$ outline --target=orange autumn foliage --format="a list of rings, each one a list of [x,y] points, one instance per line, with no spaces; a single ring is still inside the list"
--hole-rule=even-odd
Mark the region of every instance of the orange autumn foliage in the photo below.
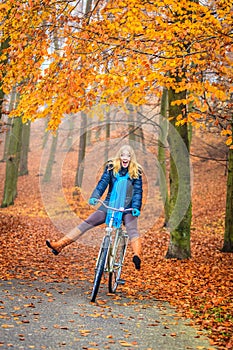
[[[82,13],[82,3],[75,5],[62,1],[55,5],[46,0],[29,2],[7,0],[0,5],[2,41],[10,39],[9,48],[1,51],[2,88],[7,95],[16,85],[21,95],[20,102],[11,115],[23,115],[23,120],[50,117],[48,128],[53,130],[57,128],[65,114],[91,108],[99,104],[117,104],[123,106],[126,102],[136,105],[141,105],[152,101],[156,96],[160,96],[162,87],[171,88],[177,92],[188,91],[187,99],[181,102],[192,106],[187,119],[177,121],[181,124],[188,121],[195,125],[208,118],[225,129],[231,129],[231,102],[233,72],[232,67],[232,4],[230,0],[220,0],[204,4],[193,1],[183,1],[167,0],[148,2],[136,0],[99,1],[88,14]],[[8,57],[7,65],[3,60]],[[55,41],[59,48],[55,50]],[[228,142],[232,142],[230,134]]]

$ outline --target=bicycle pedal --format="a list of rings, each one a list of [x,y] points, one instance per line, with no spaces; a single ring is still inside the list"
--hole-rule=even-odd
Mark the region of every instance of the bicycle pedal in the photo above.
[[[126,282],[126,280],[122,279],[118,279],[117,282],[118,285],[124,285]]]

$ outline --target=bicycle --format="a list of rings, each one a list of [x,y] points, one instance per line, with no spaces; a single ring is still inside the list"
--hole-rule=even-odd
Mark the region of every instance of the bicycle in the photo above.
[[[123,265],[128,243],[129,238],[126,231],[122,229],[122,225],[118,228],[113,227],[114,213],[117,212],[121,212],[132,211],[132,208],[125,209],[123,208],[117,209],[106,205],[103,201],[99,200],[97,201],[105,206],[104,207],[112,211],[111,219],[108,225],[105,230],[105,235],[103,238],[99,251],[96,263],[94,280],[93,287],[91,295],[91,302],[95,302],[98,291],[103,273],[108,273],[108,287],[109,293],[115,293],[118,285],[124,285],[126,281],[120,278]]]

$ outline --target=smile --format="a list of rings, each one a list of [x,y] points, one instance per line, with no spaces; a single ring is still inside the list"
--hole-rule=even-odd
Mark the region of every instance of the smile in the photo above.
[[[122,160],[122,165],[123,167],[127,167],[129,163],[129,161],[127,160]]]

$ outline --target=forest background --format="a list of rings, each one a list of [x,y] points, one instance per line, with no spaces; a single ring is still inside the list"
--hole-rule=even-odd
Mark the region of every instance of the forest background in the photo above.
[[[38,128],[30,147],[38,141],[42,151],[38,156],[33,155],[32,164],[41,179],[38,190],[41,196],[44,210],[38,198],[31,209],[38,218],[46,214],[60,235],[91,210],[86,203],[89,192],[101,169],[100,161],[106,160],[121,142],[127,139],[134,146],[145,169],[144,224],[150,222],[152,226],[145,229],[145,246],[153,239],[154,255],[145,247],[145,271],[151,294],[165,298],[182,309],[184,313],[209,330],[210,335],[219,346],[232,347],[232,303],[231,299],[233,236],[233,158],[232,135],[232,5],[230,1],[199,2],[195,1],[178,2],[165,0],[153,2],[145,1],[84,2],[80,1],[63,1],[56,3],[49,1],[4,1],[0,4],[1,14],[1,90],[1,124],[4,135],[3,159],[6,163],[6,173],[3,190],[2,209],[3,229],[9,242],[14,238],[9,233],[27,212],[23,210],[27,205],[17,207],[14,201],[20,201],[17,176],[28,174],[32,185],[28,164],[30,129],[32,120]],[[214,149],[210,157],[201,151],[198,155],[202,159],[214,159],[226,166],[226,170],[214,190],[220,196],[214,201],[208,202],[208,194],[198,206],[195,195],[195,168],[190,156],[197,155],[198,144],[197,139],[201,134],[207,144],[211,144],[206,150]],[[9,273],[9,260],[18,259],[12,245],[2,242],[6,253],[3,257],[2,274],[6,279],[15,276],[22,277],[22,272]],[[204,184],[209,188],[216,176],[211,180],[210,173],[203,170],[205,177]],[[212,207],[222,204],[225,195],[225,213],[212,211]],[[75,149],[78,153],[77,164],[68,165],[72,154]],[[195,230],[195,216],[203,217],[203,207],[207,211],[204,222],[200,220]],[[162,238],[151,234],[151,230],[160,232]],[[35,276],[42,277],[41,270],[37,268]],[[135,289],[143,282],[139,277]],[[215,137],[209,135],[208,131],[214,131]],[[195,243],[191,251],[191,238]],[[201,188],[201,194],[206,193],[206,189]],[[41,119],[46,124],[41,128]],[[163,257],[164,244],[167,250]],[[194,127],[203,131],[193,131]],[[179,298],[182,289],[183,299]],[[171,293],[166,291],[167,284]],[[39,137],[42,128],[43,136]]]

